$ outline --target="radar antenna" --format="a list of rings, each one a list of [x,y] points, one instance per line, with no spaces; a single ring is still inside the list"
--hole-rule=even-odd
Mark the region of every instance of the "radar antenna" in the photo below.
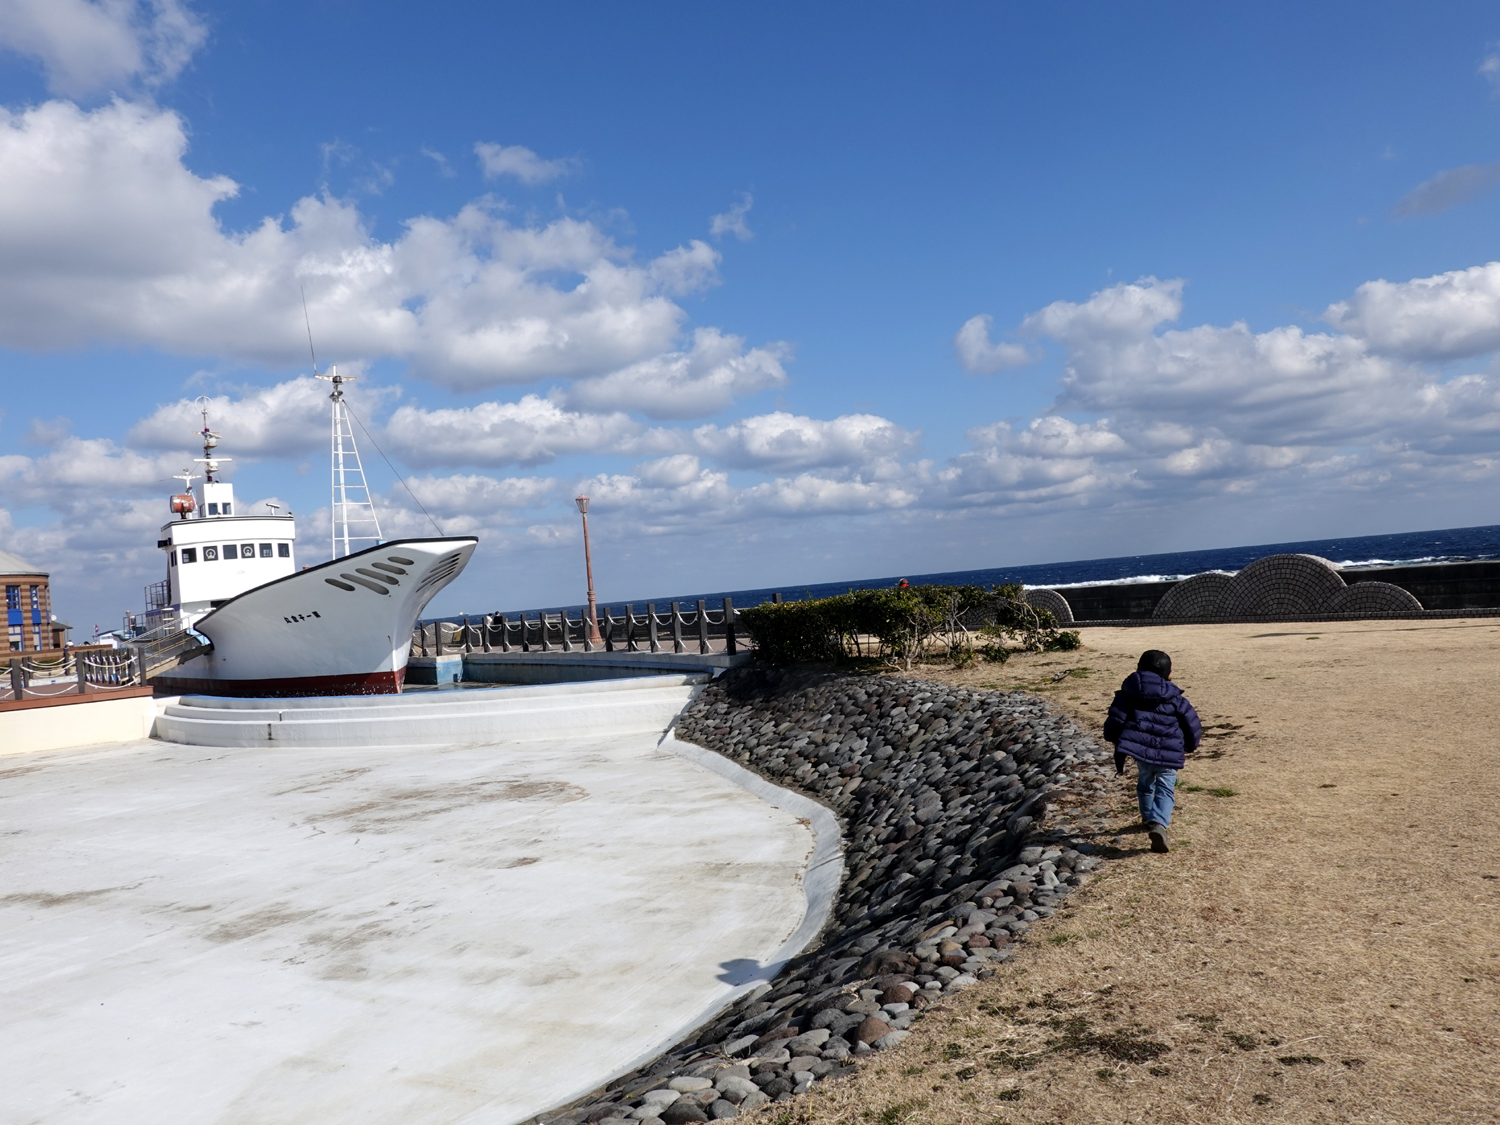
[[[332,478],[332,558],[340,558],[384,542],[351,425],[349,411],[344,400],[343,385],[355,377],[339,375],[337,366],[331,366],[327,375],[314,373],[315,377],[332,383],[331,402]]]
[[[216,456],[213,452],[218,443],[219,434],[209,429],[208,416],[210,401],[206,396],[200,396],[195,403],[202,415],[203,426],[199,433],[203,446],[204,454],[203,458],[194,458],[195,462],[204,464],[205,468],[204,478],[206,483],[215,483],[214,474],[219,470],[221,462],[233,460],[232,458]]]

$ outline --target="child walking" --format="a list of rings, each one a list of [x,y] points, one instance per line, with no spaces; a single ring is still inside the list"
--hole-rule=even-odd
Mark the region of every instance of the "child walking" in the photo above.
[[[1148,650],[1140,656],[1137,671],[1125,679],[1110,706],[1104,728],[1104,738],[1115,746],[1116,776],[1123,775],[1125,757],[1134,758],[1137,766],[1137,792],[1141,816],[1149,835],[1152,852],[1165,853],[1171,849],[1167,831],[1173,808],[1177,770],[1185,766],[1185,755],[1197,749],[1202,737],[1201,723],[1195,710],[1177,686],[1171,682],[1171,657],[1161,650]]]

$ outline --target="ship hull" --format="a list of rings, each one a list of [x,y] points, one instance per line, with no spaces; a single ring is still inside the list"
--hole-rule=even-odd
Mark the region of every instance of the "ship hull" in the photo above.
[[[259,697],[399,693],[405,677],[413,627],[429,601],[464,569],[478,541],[469,537],[397,540],[278,579],[240,594],[198,620],[192,627],[213,642],[212,648],[152,681],[159,692]]]

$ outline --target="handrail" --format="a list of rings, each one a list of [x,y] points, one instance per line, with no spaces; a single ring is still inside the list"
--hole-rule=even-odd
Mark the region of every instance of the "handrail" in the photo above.
[[[116,690],[144,683],[143,662],[137,651],[123,649],[118,656],[99,654],[92,655],[66,651],[61,657],[44,660],[17,656],[10,659],[7,677],[0,692],[0,698],[19,701],[29,698],[44,699],[103,690]]]
[[[554,650],[594,652],[601,647],[608,652],[668,651],[684,654],[695,641],[699,653],[736,654],[744,642],[738,627],[739,614],[729,598],[722,599],[722,608],[709,610],[704,599],[688,607],[674,601],[665,612],[659,612],[655,603],[647,603],[644,613],[637,613],[632,603],[622,607],[600,606],[597,614],[601,642],[590,640],[587,613],[580,609],[575,620],[568,610],[524,612],[514,617],[498,613],[482,615],[476,620],[466,615],[461,621],[419,622],[412,631],[411,655],[426,657],[475,652],[550,651]]]

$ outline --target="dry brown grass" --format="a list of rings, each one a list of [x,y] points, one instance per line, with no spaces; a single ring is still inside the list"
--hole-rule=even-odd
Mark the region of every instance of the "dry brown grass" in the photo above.
[[[1500,856],[1500,693],[1500,623],[1463,621],[1084,630],[1084,650],[927,674],[953,683],[1039,690],[1098,729],[1108,698],[1144,647],[1163,647],[1175,657],[1176,676],[1215,735],[1181,777],[1179,803],[1171,855],[1152,855],[1138,832],[1115,835],[1136,819],[1130,774],[1121,782],[1099,842],[1122,853],[1053,920],[1034,926],[1016,962],[920,1021],[906,1044],[872,1058],[858,1076],[761,1112],[772,1120],[838,1125],[1247,1122],[1488,1122],[1500,1120]],[[1069,667],[1089,670],[1051,685],[1050,678]]]

